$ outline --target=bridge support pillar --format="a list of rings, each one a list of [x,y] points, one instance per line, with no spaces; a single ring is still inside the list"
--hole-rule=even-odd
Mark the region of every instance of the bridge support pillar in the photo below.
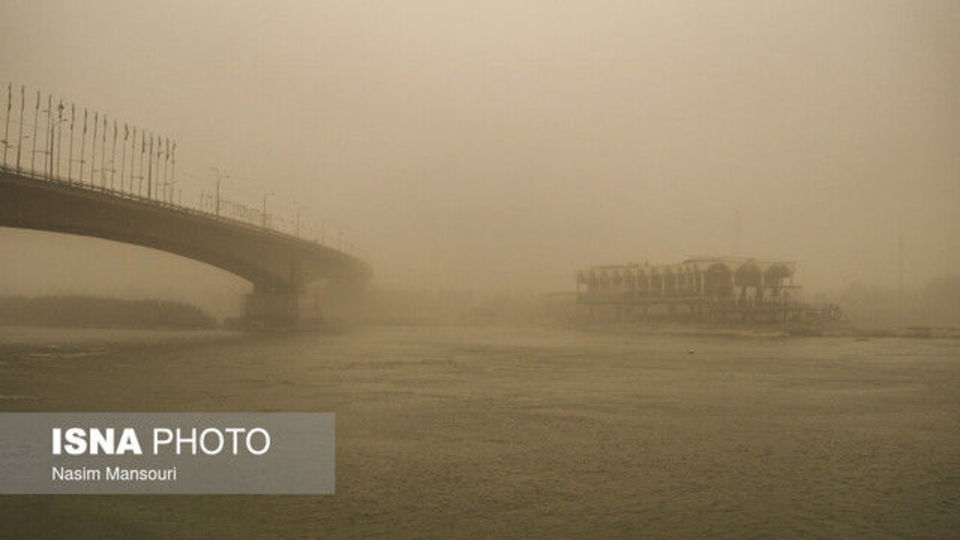
[[[298,327],[300,320],[300,296],[299,292],[283,291],[266,291],[256,288],[252,293],[248,294],[245,301],[245,325],[252,329],[292,329]]]
[[[246,296],[245,303],[244,326],[249,329],[314,329],[319,327],[323,324],[325,317],[321,308],[326,302],[318,291],[304,290],[270,290],[256,286],[253,292]]]

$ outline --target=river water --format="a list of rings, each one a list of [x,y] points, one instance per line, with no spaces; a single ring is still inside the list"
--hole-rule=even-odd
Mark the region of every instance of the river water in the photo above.
[[[714,537],[948,538],[960,535],[960,340],[735,337],[682,335],[607,335],[546,328],[446,327],[383,327],[332,335],[245,336],[238,334],[0,328],[0,409],[7,411],[331,411],[337,414],[337,493],[331,496],[0,496],[1,529],[8,537],[135,538],[200,537],[289,538],[340,537],[517,537],[521,538]]]

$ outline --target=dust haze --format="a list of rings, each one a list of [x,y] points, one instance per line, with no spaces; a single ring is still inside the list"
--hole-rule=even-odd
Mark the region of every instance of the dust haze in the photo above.
[[[380,287],[549,292],[573,290],[573,270],[591,264],[638,262],[667,263],[694,256],[740,255],[797,261],[805,289],[830,293],[855,285],[895,288],[898,283],[898,242],[902,239],[907,287],[960,273],[960,153],[960,5],[954,2],[392,2],[70,2],[7,0],[0,4],[0,80],[43,90],[177,138],[185,198],[213,190],[215,166],[230,174],[224,195],[256,206],[267,191],[272,211],[290,217],[299,206],[312,226],[372,264]],[[217,269],[160,252],[85,238],[2,228],[0,235],[0,294],[80,293],[189,300],[218,312],[233,311],[246,283]]]

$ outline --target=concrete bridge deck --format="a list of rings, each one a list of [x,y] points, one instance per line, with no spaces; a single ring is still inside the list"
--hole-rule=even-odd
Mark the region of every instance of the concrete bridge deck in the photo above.
[[[0,226],[89,236],[157,249],[206,263],[244,278],[255,286],[248,303],[247,318],[286,325],[298,320],[297,299],[308,283],[326,279],[337,287],[359,287],[370,279],[372,271],[366,263],[344,252],[295,236],[233,219],[119,191],[45,178],[41,176],[0,168]]]

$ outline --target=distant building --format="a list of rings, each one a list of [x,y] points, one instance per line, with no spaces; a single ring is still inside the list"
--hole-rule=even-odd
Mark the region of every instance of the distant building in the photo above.
[[[800,303],[800,286],[794,283],[796,264],[791,261],[770,261],[731,257],[689,259],[677,264],[651,265],[646,263],[592,267],[576,272],[577,300],[580,304],[621,306],[621,312],[638,310],[644,315],[694,316],[712,319],[735,317],[756,321],[795,318],[808,315],[810,311],[821,308]],[[836,307],[824,307],[829,312]],[[837,315],[830,313],[826,317],[832,318]]]

